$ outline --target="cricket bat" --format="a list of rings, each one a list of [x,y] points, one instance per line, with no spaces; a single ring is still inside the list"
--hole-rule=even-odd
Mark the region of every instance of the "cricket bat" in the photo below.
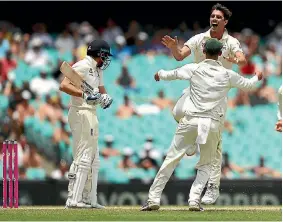
[[[60,67],[60,70],[64,75],[66,77],[74,84],[74,86],[86,93],[88,94],[93,93],[94,93],[94,90],[92,86],[91,86],[85,81],[83,79],[68,63],[64,61]]]

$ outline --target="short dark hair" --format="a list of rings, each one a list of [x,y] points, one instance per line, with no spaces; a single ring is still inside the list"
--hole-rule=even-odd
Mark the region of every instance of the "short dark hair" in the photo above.
[[[211,14],[214,10],[218,10],[221,11],[224,15],[225,20],[229,20],[232,15],[232,13],[228,8],[223,5],[222,5],[219,3],[218,3],[214,5],[211,10]]]

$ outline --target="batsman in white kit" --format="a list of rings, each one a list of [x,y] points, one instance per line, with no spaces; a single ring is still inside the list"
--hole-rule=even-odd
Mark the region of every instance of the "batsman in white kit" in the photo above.
[[[60,70],[65,76],[60,86],[60,90],[71,95],[71,101],[68,118],[73,138],[73,162],[70,167],[68,176],[69,180],[68,191],[68,198],[66,202],[66,208],[96,208],[100,209],[105,207],[97,203],[97,185],[99,166],[98,133],[98,120],[96,114],[97,105],[99,105],[104,109],[108,108],[111,104],[113,100],[107,93],[104,87],[103,80],[103,70],[109,66],[111,53],[108,43],[102,40],[95,40],[88,45],[87,51],[87,55],[84,59],[77,62],[71,67],[65,62],[62,64]]]
[[[221,53],[223,46],[221,42],[216,39],[211,38],[205,42],[204,48],[205,60],[199,63],[188,64],[180,68],[169,71],[160,70],[154,77],[156,81],[162,80],[169,81],[178,79],[183,80],[188,80],[190,83],[190,96],[188,101],[185,105],[185,116],[180,120],[169,150],[165,159],[157,174],[153,183],[150,188],[147,202],[141,207],[141,211],[159,210],[161,195],[164,188],[175,168],[179,162],[186,153],[193,153],[195,148],[196,142],[200,147],[200,158],[197,164],[197,174],[194,182],[191,188],[188,201],[190,210],[197,211],[201,211],[200,201],[201,195],[206,184],[210,177],[218,146],[221,141],[221,121],[226,111],[226,99],[228,92],[231,88],[238,88],[244,90],[251,90],[255,88],[258,81],[262,79],[262,73],[257,73],[252,79],[246,79],[235,72],[231,70],[224,68],[218,57]]]
[[[210,18],[210,29],[206,32],[195,35],[186,42],[183,47],[179,48],[177,36],[174,39],[169,36],[163,37],[162,42],[167,48],[169,48],[176,60],[180,61],[193,53],[194,57],[194,62],[199,63],[206,59],[203,50],[205,41],[211,38],[216,38],[223,44],[222,55],[218,59],[226,69],[232,69],[232,65],[235,64],[241,66],[246,64],[246,59],[242,49],[238,40],[228,34],[228,32],[225,28],[232,14],[229,9],[218,3],[212,7]],[[221,174],[222,154],[222,142],[220,142],[217,151],[216,158],[213,165],[214,165],[210,178],[208,182],[207,190],[201,201],[205,204],[213,204],[219,196],[219,190]],[[184,115],[184,109],[186,101],[188,101],[190,92],[189,88],[185,89],[183,94],[176,104],[173,110],[173,115],[177,123]],[[222,130],[224,127],[225,115],[221,120]],[[226,101],[226,108],[227,106],[227,99]]]

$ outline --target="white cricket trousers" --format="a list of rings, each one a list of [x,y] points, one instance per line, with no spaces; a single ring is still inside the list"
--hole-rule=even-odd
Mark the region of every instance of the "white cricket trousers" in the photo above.
[[[148,200],[158,204],[160,204],[161,194],[176,167],[179,162],[189,149],[192,149],[198,135],[198,124],[199,118],[186,116],[180,120],[169,150],[165,159],[157,174],[153,183],[149,191],[149,196]],[[204,144],[200,144],[200,159],[196,167],[199,172],[196,179],[195,190],[191,191],[192,194],[196,193],[196,195],[190,195],[190,201],[192,198],[199,199],[198,194],[200,187],[204,187],[209,178],[211,172],[212,164],[215,159],[217,147],[220,141],[220,122],[212,120],[206,143]]]
[[[221,175],[222,157],[222,133],[220,136],[220,142],[217,147],[217,151],[215,161],[214,159],[213,164],[210,178],[209,179],[208,183],[212,183],[217,185],[219,188],[220,184]],[[183,94],[182,95],[178,100],[175,106],[172,111],[172,114],[174,118],[178,123],[182,117],[183,118],[185,115],[184,111],[186,106],[186,102],[189,100],[190,90],[188,87],[187,89],[185,89]],[[221,128],[222,126],[221,132],[223,131],[224,125],[224,118],[221,123]]]
[[[73,138],[73,162],[71,166],[69,171],[69,175],[73,174],[74,179],[71,178],[69,183],[68,190],[68,198],[71,199],[74,193],[77,192],[76,202],[80,202],[83,198],[88,198],[90,188],[91,178],[91,168],[95,159],[99,160],[98,144],[98,140],[99,128],[98,121],[95,110],[85,109],[81,108],[71,107],[68,114],[68,122],[69,122]],[[83,168],[82,173],[78,174],[80,168]],[[76,180],[80,180],[80,184],[76,185]],[[84,192],[85,197],[82,196]],[[77,178],[80,176],[82,178]]]
[[[73,161],[78,163],[83,154],[86,150],[92,160],[97,152],[98,144],[98,140],[99,128],[98,121],[95,110],[85,109],[72,107],[69,109],[68,120],[70,126],[73,138]]]

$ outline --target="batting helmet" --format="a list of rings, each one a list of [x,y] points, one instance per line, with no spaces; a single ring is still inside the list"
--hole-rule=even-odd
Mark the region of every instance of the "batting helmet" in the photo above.
[[[87,55],[94,57],[99,57],[101,58],[103,62],[100,68],[104,70],[105,69],[108,67],[111,61],[110,56],[112,56],[112,54],[110,52],[110,47],[108,43],[106,41],[102,40],[95,40],[89,43],[87,50]]]

